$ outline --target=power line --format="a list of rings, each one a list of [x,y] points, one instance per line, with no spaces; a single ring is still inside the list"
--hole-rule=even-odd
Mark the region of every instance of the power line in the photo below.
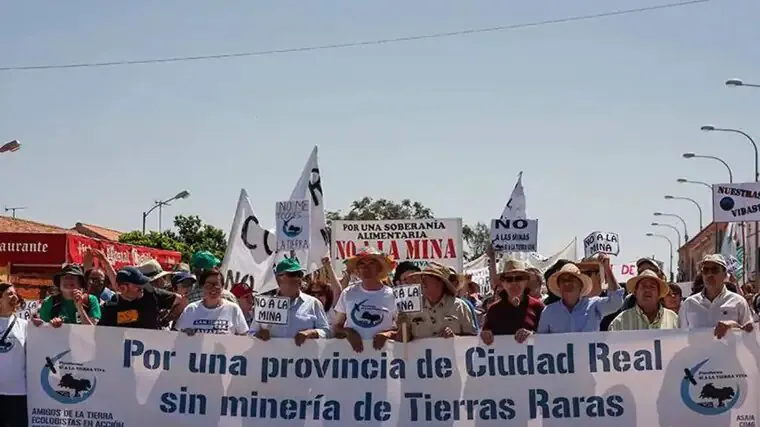
[[[679,2],[636,8],[546,20],[493,27],[470,29],[440,33],[363,41],[269,50],[195,56],[191,56],[103,62],[37,65],[0,67],[0,72],[82,68],[86,68],[163,63],[182,62],[272,55],[367,46],[406,42],[468,35],[482,33],[495,32],[581,21],[681,7],[710,2],[714,0],[690,0]]]

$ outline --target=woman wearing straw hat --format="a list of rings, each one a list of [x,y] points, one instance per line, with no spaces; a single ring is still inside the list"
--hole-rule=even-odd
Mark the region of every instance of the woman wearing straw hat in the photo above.
[[[347,269],[354,272],[362,282],[351,286],[343,290],[339,297],[335,307],[334,334],[336,338],[346,338],[354,350],[359,353],[363,351],[363,340],[372,339],[374,348],[380,350],[387,340],[392,338],[395,328],[397,311],[394,294],[392,288],[385,286],[383,282],[394,268],[395,264],[392,258],[374,248],[364,247],[357,252],[355,256],[348,258],[345,262]]]
[[[679,327],[677,314],[663,306],[659,301],[668,295],[670,291],[668,284],[664,282],[654,270],[644,270],[638,275],[628,280],[626,286],[628,293],[635,295],[636,305],[632,308],[623,311],[609,324],[609,331],[660,329],[675,329]]]
[[[476,330],[474,324],[472,312],[463,300],[457,297],[458,287],[450,280],[450,271],[444,266],[431,263],[425,270],[411,274],[409,278],[418,277],[421,281],[423,301],[423,309],[421,313],[411,315],[411,323],[410,327],[412,338],[423,338],[440,337],[449,338],[460,335],[476,335]]]
[[[617,283],[608,283],[607,295],[603,297],[589,297],[593,287],[592,279],[581,272],[578,266],[574,263],[567,263],[549,277],[548,288],[551,293],[560,297],[559,301],[547,305],[541,316],[537,333],[598,332],[603,317],[615,312],[622,306],[624,290],[619,288]]]
[[[501,271],[498,277],[498,287],[496,291],[499,297],[498,301],[491,305],[486,312],[483,328],[480,335],[485,345],[491,345],[494,340],[494,335],[514,335],[516,341],[522,343],[536,331],[544,305],[540,300],[531,296],[526,291],[531,273],[526,269],[527,265],[522,261],[514,259],[507,259],[502,262]]]

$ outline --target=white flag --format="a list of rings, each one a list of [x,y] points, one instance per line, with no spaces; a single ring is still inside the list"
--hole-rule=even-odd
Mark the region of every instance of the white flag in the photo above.
[[[526,219],[526,201],[524,189],[521,179],[522,179],[522,172],[520,172],[516,183],[509,200],[506,205],[500,218],[511,219]]]
[[[263,228],[253,210],[246,191],[241,189],[234,219],[228,238],[228,243],[221,269],[225,277],[225,283],[228,288],[234,283],[243,282],[251,284],[254,291],[260,293],[274,290],[277,286],[274,276],[273,265],[276,260],[276,236],[274,231]]]
[[[728,223],[720,250],[721,255],[725,258],[728,264],[728,271],[733,274],[738,278],[741,279],[743,275],[743,247],[741,251],[738,242],[738,228],[740,227],[739,223],[731,223]]]
[[[322,267],[322,258],[329,257],[329,245],[330,239],[326,222],[321,177],[318,161],[318,147],[315,146],[291,195],[289,200],[300,200],[307,199],[311,200],[310,221],[310,228],[311,232],[309,250],[296,251],[296,256],[309,274]]]

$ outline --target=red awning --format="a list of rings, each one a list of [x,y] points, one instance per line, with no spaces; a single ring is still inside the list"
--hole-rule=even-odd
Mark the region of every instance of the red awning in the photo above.
[[[137,265],[149,259],[155,259],[166,269],[170,269],[181,260],[181,253],[173,251],[162,250],[95,239],[80,235],[61,233],[0,233],[0,264],[25,265],[60,265],[66,263],[82,263],[87,247],[99,249],[103,252],[116,269],[129,265]]]

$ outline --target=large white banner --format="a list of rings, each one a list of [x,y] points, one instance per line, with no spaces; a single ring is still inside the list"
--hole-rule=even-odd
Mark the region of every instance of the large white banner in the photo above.
[[[511,336],[499,336],[491,347],[484,346],[476,337],[419,340],[409,344],[407,359],[402,344],[390,344],[381,352],[373,350],[368,340],[362,353],[357,355],[344,340],[312,340],[297,348],[291,339],[275,339],[265,343],[248,337],[201,335],[191,337],[171,332],[66,325],[59,329],[30,327],[27,355],[28,402],[31,426],[91,425],[137,427],[180,425],[188,427],[265,425],[275,427],[307,426],[336,427],[361,424],[390,427],[424,425],[469,426],[494,426],[739,427],[755,425],[758,414],[758,335],[735,332],[718,342],[708,330],[686,333],[678,330],[544,335],[518,345]]]
[[[756,182],[750,182],[746,183],[713,184],[713,214],[714,222],[737,222],[760,221],[760,183]]]
[[[333,266],[339,278],[345,270],[343,262],[355,254],[358,249],[367,246],[376,248],[392,256],[398,261],[413,261],[423,266],[432,261],[454,268],[461,273],[463,265],[462,222],[461,218],[443,219],[395,220],[361,221],[333,221],[332,226],[332,252]]]

